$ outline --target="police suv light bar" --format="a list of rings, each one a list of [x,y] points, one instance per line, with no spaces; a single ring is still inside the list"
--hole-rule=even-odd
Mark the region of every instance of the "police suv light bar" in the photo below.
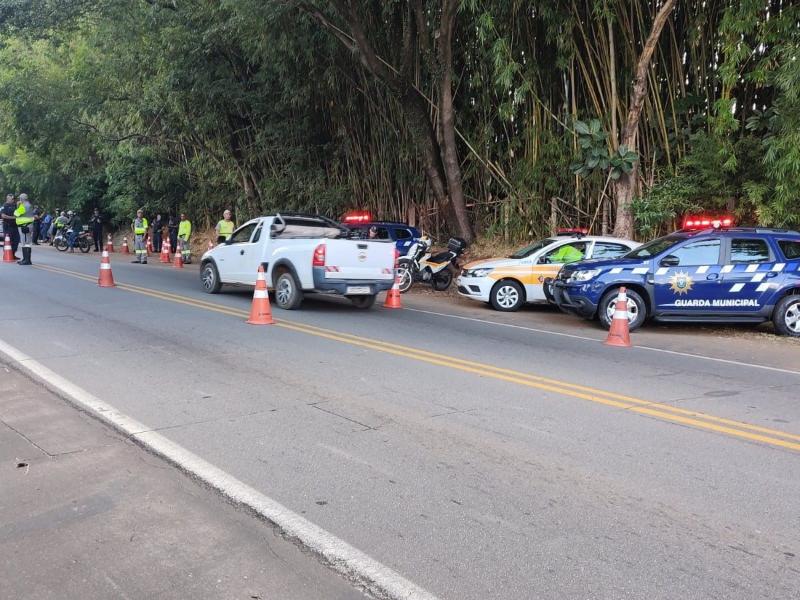
[[[717,217],[693,216],[688,216],[684,218],[683,227],[684,230],[699,230],[711,228],[717,229],[731,227],[734,223],[733,218],[729,216]]]
[[[344,216],[343,221],[345,223],[367,223],[372,221],[371,214],[367,211],[355,211],[348,213]]]

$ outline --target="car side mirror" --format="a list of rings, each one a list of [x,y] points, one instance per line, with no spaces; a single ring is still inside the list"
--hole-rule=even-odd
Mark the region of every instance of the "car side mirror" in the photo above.
[[[665,257],[660,261],[660,267],[674,267],[679,266],[680,262],[679,258],[673,255],[669,255]]]

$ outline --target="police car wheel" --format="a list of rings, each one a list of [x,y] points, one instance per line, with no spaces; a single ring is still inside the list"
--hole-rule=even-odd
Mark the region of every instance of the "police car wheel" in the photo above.
[[[216,267],[213,262],[209,262],[202,266],[201,275],[201,281],[205,292],[211,294],[215,294],[219,292],[221,288],[221,284],[217,268]]]
[[[490,293],[490,304],[496,310],[504,312],[513,312],[519,310],[523,303],[523,296],[524,292],[522,287],[518,282],[511,280],[502,280],[494,285]]]
[[[626,293],[628,300],[628,309],[629,330],[632,331],[640,327],[645,321],[647,314],[646,304],[641,296],[634,290],[628,289]],[[598,317],[603,327],[609,330],[616,307],[616,301],[619,293],[619,289],[611,289],[602,298],[598,310]]]
[[[791,295],[782,299],[775,308],[773,316],[773,321],[776,331],[781,335],[796,337],[800,337],[800,295]]]

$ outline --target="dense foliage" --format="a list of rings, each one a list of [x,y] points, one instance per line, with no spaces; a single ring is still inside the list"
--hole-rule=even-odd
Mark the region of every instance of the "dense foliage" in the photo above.
[[[139,205],[149,212],[187,210],[200,225],[215,222],[224,207],[233,207],[238,220],[272,209],[314,211],[337,217],[350,208],[367,208],[383,218],[408,219],[442,233],[465,231],[458,210],[464,208],[468,230],[519,239],[541,234],[559,226],[585,226],[610,232],[617,218],[617,182],[632,176],[634,224],[642,237],[670,229],[680,214],[703,209],[734,210],[741,220],[779,226],[800,226],[800,3],[784,0],[679,0],[669,14],[645,73],[645,94],[632,145],[623,143],[638,62],[661,8],[672,0],[385,0],[291,1],[287,0],[0,0],[0,189],[29,192],[43,205],[87,210],[99,205],[117,222],[127,221]]]

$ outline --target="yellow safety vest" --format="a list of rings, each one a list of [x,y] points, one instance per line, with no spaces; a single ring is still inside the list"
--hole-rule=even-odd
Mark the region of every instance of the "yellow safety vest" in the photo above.
[[[21,226],[28,225],[34,221],[32,209],[31,205],[28,203],[23,203],[18,206],[14,211],[14,215],[16,218],[16,225]]]
[[[146,218],[142,218],[139,227],[137,224],[138,219],[135,219],[133,223],[134,227],[134,233],[137,235],[144,235],[147,231],[148,226],[148,222]]]
[[[178,229],[178,237],[185,240],[189,238],[191,234],[192,227],[190,221],[186,220],[184,221],[180,221]]]
[[[217,225],[219,235],[224,237],[229,240],[234,230],[234,225],[233,221],[227,221],[223,220],[219,221]]]

